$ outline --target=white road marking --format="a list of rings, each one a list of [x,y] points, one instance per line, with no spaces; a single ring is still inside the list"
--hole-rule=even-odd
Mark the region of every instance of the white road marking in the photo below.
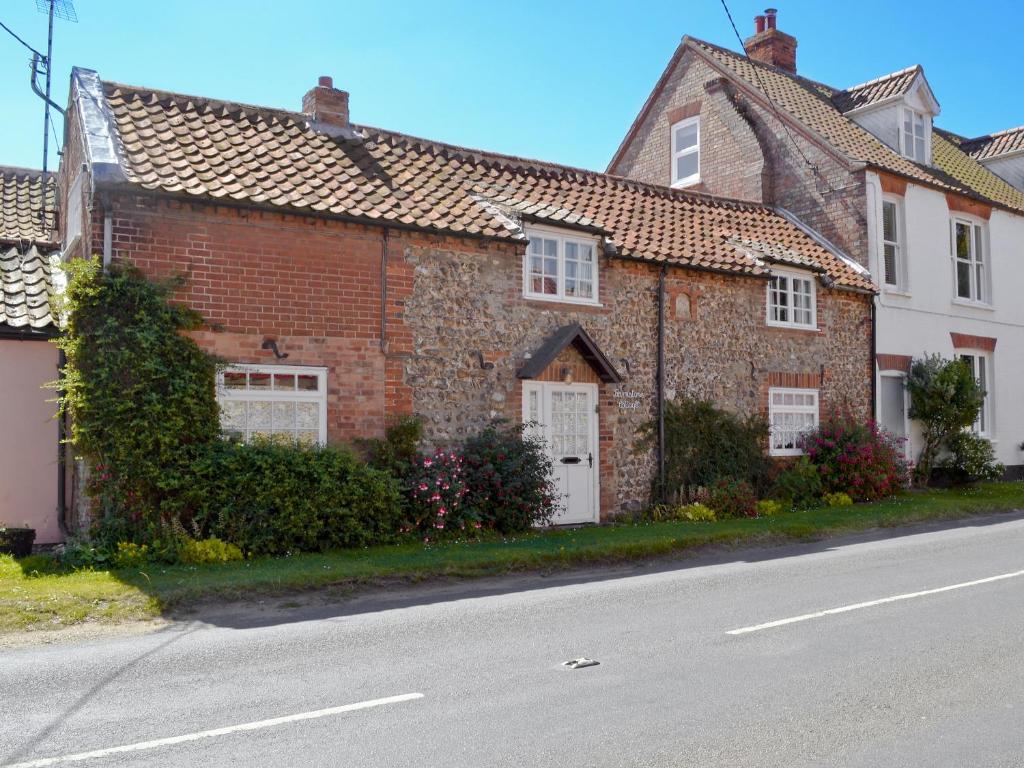
[[[738,635],[755,632],[810,620],[876,606],[950,591],[994,582],[1024,576],[1024,570],[1018,571],[932,589],[898,595],[834,608],[727,631],[728,635]]]
[[[379,706],[404,702],[423,698],[423,693],[410,693],[345,705],[230,726],[144,742],[118,746],[79,753],[5,765],[0,768],[39,768],[64,763],[83,761],[119,753],[134,752],[240,732],[256,730],[294,722],[316,719]]]

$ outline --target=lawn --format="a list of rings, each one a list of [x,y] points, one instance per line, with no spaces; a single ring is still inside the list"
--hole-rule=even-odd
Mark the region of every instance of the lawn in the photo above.
[[[20,561],[0,555],[0,633],[68,626],[85,621],[113,623],[156,616],[169,609],[186,607],[199,599],[227,599],[279,594],[330,586],[352,586],[387,578],[413,581],[438,576],[464,577],[637,560],[718,545],[738,546],[814,539],[863,530],[1024,508],[1024,483],[988,483],[975,488],[907,493],[885,501],[838,508],[821,508],[766,518],[722,521],[710,523],[676,522],[625,524],[531,533],[471,542],[454,541],[429,546],[419,543],[254,560],[215,566],[170,566],[154,564],[140,570],[61,572],[53,559],[37,556]]]

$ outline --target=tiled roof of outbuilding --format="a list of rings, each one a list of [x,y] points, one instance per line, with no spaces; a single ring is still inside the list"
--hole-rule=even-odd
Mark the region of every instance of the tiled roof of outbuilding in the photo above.
[[[41,215],[43,203],[42,186],[42,171],[15,167],[0,166],[0,242],[26,242],[53,243],[53,233],[43,227]],[[51,212],[54,198],[54,175],[49,175],[47,185],[47,204],[51,206]]]
[[[34,245],[23,251],[16,247],[0,249],[0,331],[49,332],[55,330],[57,324],[50,308],[50,295],[52,291],[52,270],[49,257]]]
[[[632,182],[611,175],[449,145],[376,129],[356,127],[363,138],[332,137],[309,128],[306,115],[104,82],[104,91],[119,146],[121,168],[129,183],[150,190],[230,202],[281,207],[297,212],[320,213],[442,232],[512,240],[525,239],[518,221],[531,220],[582,228],[607,236],[620,256],[726,272],[760,275],[772,260],[815,267],[846,287],[872,291],[873,287],[865,272],[819,243],[811,235],[769,207]]]

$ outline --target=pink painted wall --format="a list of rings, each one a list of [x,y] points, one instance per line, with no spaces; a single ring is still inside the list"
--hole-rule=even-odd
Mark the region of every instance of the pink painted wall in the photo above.
[[[61,541],[57,518],[57,456],[58,426],[54,417],[55,403],[46,401],[54,399],[55,391],[41,387],[56,378],[57,350],[52,343],[45,341],[25,341],[0,339],[0,524],[35,527],[37,544],[54,543]]]

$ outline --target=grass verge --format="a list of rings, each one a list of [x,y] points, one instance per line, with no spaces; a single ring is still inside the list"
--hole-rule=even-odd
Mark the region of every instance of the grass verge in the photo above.
[[[64,627],[87,621],[113,623],[153,617],[168,609],[185,607],[199,600],[240,598],[256,595],[272,595],[331,586],[349,586],[393,577],[413,581],[436,576],[464,577],[637,560],[716,545],[735,546],[824,538],[845,533],[1024,508],[1024,483],[989,483],[975,488],[911,492],[880,502],[837,508],[822,508],[765,518],[698,523],[684,522],[644,523],[537,532],[473,542],[449,542],[428,546],[420,543],[253,560],[214,566],[165,566],[154,564],[141,570],[61,572],[53,558],[36,556],[19,561],[0,555],[0,633]]]

